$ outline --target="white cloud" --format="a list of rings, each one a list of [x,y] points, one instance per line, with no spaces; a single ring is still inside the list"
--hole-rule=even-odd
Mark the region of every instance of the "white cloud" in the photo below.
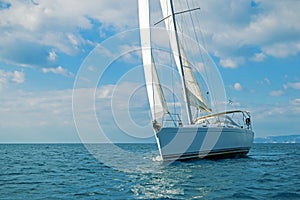
[[[25,80],[25,76],[23,72],[18,71],[14,71],[12,77],[12,81],[18,83],[23,83]]]
[[[266,57],[267,56],[263,53],[256,53],[252,58],[252,60],[256,62],[260,62],[264,61],[264,60]]]
[[[300,90],[300,82],[292,82],[294,83],[289,82],[288,83],[284,85],[284,89],[286,89],[291,88],[296,90]]]
[[[134,50],[138,50],[142,47],[138,46],[132,45],[123,45],[121,46],[120,47],[120,52],[121,52],[125,53],[122,55],[124,60],[127,62],[131,63],[135,63],[136,62],[136,58],[139,57],[140,57],[140,53],[141,53],[140,51],[136,51]]]
[[[97,98],[102,99],[107,99],[111,98],[113,91],[115,87],[114,85],[105,85],[104,87],[100,87],[97,92]]]
[[[229,68],[233,69],[238,67],[239,65],[244,63],[245,61],[246,60],[242,57],[237,57],[233,58],[229,58],[221,59],[220,61],[220,65],[225,68]]]
[[[51,61],[55,61],[57,57],[57,55],[55,51],[51,51],[50,53],[49,51],[48,59]]]
[[[75,47],[79,45],[79,40],[80,39],[76,38],[76,36],[72,34],[68,34],[67,37],[68,38],[70,43],[74,46],[75,46]]]
[[[13,28],[10,37],[20,31],[33,33],[32,38],[27,34],[28,39],[32,39],[37,36],[41,37],[43,32],[44,34],[52,33],[60,35],[60,33],[65,33],[67,38],[69,38],[72,44],[77,45],[78,41],[73,33],[76,28],[89,29],[93,26],[90,19],[94,19],[100,21],[103,25],[119,27],[119,28],[131,25],[134,18],[132,17],[136,15],[137,6],[136,2],[130,2],[123,0],[117,2],[104,0],[101,1],[93,0],[85,2],[68,0],[63,1],[59,0],[50,0],[40,1],[38,6],[34,5],[28,1],[11,0],[11,8],[2,10],[0,14],[2,20],[0,25],[4,28],[9,27]],[[54,45],[62,41],[61,38]],[[126,4],[126,10],[123,6]]]
[[[299,106],[300,108],[300,98],[292,100],[291,99],[290,104],[294,106]]]
[[[300,44],[300,25],[298,22],[300,15],[299,11],[300,7],[300,1],[295,1],[291,0],[285,1],[275,1],[262,0],[258,2],[256,6],[251,7],[251,1],[241,1],[237,2],[232,0],[224,1],[214,1],[209,0],[205,1],[201,1],[200,5],[202,12],[200,17],[204,31],[204,35],[208,45],[210,52],[224,60],[230,58],[242,56],[258,62],[263,61],[265,56],[284,57],[300,53],[299,42]],[[260,52],[249,51],[249,47],[257,49]],[[218,14],[210,11],[218,9]]]
[[[88,70],[93,72],[96,71],[96,67],[95,67],[91,65],[91,66],[88,67]]]
[[[5,73],[2,73],[4,72],[0,70],[0,93],[5,86],[6,86],[7,82],[7,78]]]
[[[236,68],[237,67],[237,63],[236,63],[231,59],[221,59],[220,61],[220,65],[224,67],[225,68]]]
[[[18,116],[16,119],[21,119],[20,123],[15,123],[22,126],[22,122],[21,118],[29,124],[33,126],[37,124],[36,122],[40,120],[45,121],[48,125],[57,123],[59,125],[63,125],[66,120],[71,126],[73,122],[72,109],[72,93],[75,92],[71,89],[64,90],[44,91],[38,92],[12,91],[7,93],[3,99],[2,103],[0,106],[0,113],[1,119],[5,118],[6,114],[10,116]],[[105,119],[106,113],[101,112],[105,106],[111,106],[111,93],[114,92],[115,104],[112,106],[116,106],[116,110],[121,109],[119,110],[127,109],[130,98],[132,94],[132,88],[138,85],[134,83],[124,83],[119,86],[119,88],[114,85],[105,85],[96,90],[93,88],[89,88],[73,89],[78,92],[80,99],[77,101],[86,102],[88,94],[92,94],[94,102],[90,105],[90,109],[95,109],[94,104],[96,101],[96,109]],[[140,97],[136,102],[138,107],[148,102],[143,98],[144,103],[140,101]],[[85,114],[88,109],[85,106],[79,109]],[[12,117],[10,125],[14,125],[14,118]],[[107,91],[108,96],[103,95],[103,90]],[[121,103],[124,99],[125,101],[121,105]],[[103,108],[103,102],[105,105]],[[6,120],[0,120],[3,122]]]
[[[45,53],[50,49],[54,49],[58,52],[73,55],[82,51],[86,46],[95,45],[95,41],[91,41],[83,36],[82,31],[94,28],[92,21],[96,22],[101,25],[101,31],[108,30],[112,33],[118,30],[123,30],[128,27],[136,27],[137,23],[137,6],[135,1],[124,1],[126,0],[112,1],[103,0],[101,1],[93,0],[84,2],[68,0],[63,1],[59,0],[51,0],[39,1],[37,6],[29,1],[10,0],[11,7],[1,9],[0,16],[0,31],[1,35],[0,40],[0,59],[17,65],[28,66],[44,66],[47,61],[53,61],[56,56],[53,52],[49,54]],[[27,49],[31,48],[30,54],[35,56],[30,57]],[[35,47],[33,50],[28,44]],[[37,63],[37,59],[41,61]]]
[[[233,86],[235,90],[239,91],[243,90],[243,88],[241,84],[237,82],[237,84],[236,82]]]
[[[0,30],[1,34],[0,41],[0,55],[2,60],[13,60],[9,55],[15,50],[7,47],[14,46],[25,47],[28,43],[33,44],[38,48],[36,52],[40,52],[51,49],[71,55],[79,52],[84,47],[88,45],[94,45],[97,41],[91,41],[82,34],[80,30],[90,30],[95,27],[98,31],[99,37],[104,36],[108,36],[114,32],[138,27],[137,1],[132,1],[120,0],[116,1],[102,0],[79,1],[65,0],[49,0],[39,1],[37,5],[27,1],[10,0],[12,6],[8,9],[2,9],[0,13]],[[298,22],[299,16],[300,2],[291,0],[271,2],[267,0],[260,1],[252,8],[250,0],[237,2],[233,0],[222,1],[212,0],[203,0],[200,4],[198,0],[191,3],[196,7],[200,6],[199,20],[203,29],[203,34],[205,42],[208,46],[209,51],[220,58],[222,66],[231,68],[235,68],[244,63],[248,58],[255,61],[260,62],[264,60],[266,56],[284,57],[300,53],[300,25]],[[257,49],[259,53],[251,51],[245,51],[249,46]],[[56,56],[44,55],[46,61]],[[21,48],[20,54],[25,53],[27,48]],[[25,64],[20,60],[14,60],[18,64]],[[159,4],[159,1],[153,1],[153,4]],[[211,12],[217,9],[219,13]],[[241,60],[242,57],[242,62],[236,60]],[[37,64],[34,66],[41,66]]]
[[[2,102],[0,106],[0,127],[7,127],[11,128],[16,127],[24,128],[26,127],[31,128],[50,125],[61,126],[65,124],[73,125],[72,112],[71,113],[72,106],[72,102],[71,98],[72,92],[71,90],[66,90],[64,91],[57,91],[35,92],[13,91],[6,93],[5,97],[2,98]]]
[[[276,90],[272,91],[268,94],[271,96],[278,97],[278,96],[282,96],[284,93],[284,91],[280,90]]]
[[[285,128],[284,124],[290,124],[292,121],[297,123],[293,125],[296,126],[294,127],[299,126],[300,112],[300,99],[298,98],[285,102],[281,102],[281,103],[277,102],[276,104],[265,104],[257,105],[253,106],[251,110],[255,113],[256,117],[256,121],[258,121],[262,120],[266,122],[267,121],[275,120],[281,117],[282,121],[280,125],[283,129]],[[275,121],[273,122],[276,123]]]
[[[264,78],[263,80],[259,80],[255,82],[260,85],[264,85],[265,84],[270,86],[271,84],[271,82],[269,78]]]
[[[0,70],[0,90],[6,87],[9,82],[20,84],[25,82],[25,76],[24,72],[15,70],[16,71],[8,71]]]
[[[0,107],[0,138],[7,137],[7,133],[3,130],[8,129],[14,132],[14,130],[29,130],[29,132],[24,134],[21,138],[30,141],[37,141],[33,137],[36,135],[40,136],[45,134],[38,131],[42,128],[47,128],[51,127],[59,129],[63,133],[54,132],[45,139],[52,141],[56,134],[63,135],[69,134],[77,134],[74,130],[73,111],[77,112],[77,119],[81,119],[86,132],[88,132],[97,119],[97,129],[99,121],[102,129],[106,132],[107,136],[113,135],[119,141],[130,141],[127,135],[132,135],[136,138],[142,138],[154,136],[151,127],[151,121],[147,104],[148,100],[146,96],[146,89],[142,85],[135,83],[127,83],[125,82],[118,85],[104,85],[97,89],[93,88],[86,88],[62,90],[51,91],[29,92],[19,90],[17,91],[9,91],[2,97]],[[75,97],[77,104],[72,103],[72,97]],[[73,133],[65,133],[64,130],[73,130]],[[120,130],[127,132],[126,138]],[[13,138],[17,141],[20,141],[20,138]]]
[[[68,71],[68,70],[63,68],[60,66],[56,67],[58,68],[42,68],[42,72],[45,73],[50,73],[59,74],[64,76],[71,77],[73,76],[73,73]]]
[[[299,100],[296,99],[289,102],[278,102],[274,104],[270,104],[266,103],[267,104],[253,105],[247,110],[250,110],[252,115],[252,119],[254,130],[256,137],[271,135],[288,135],[297,133],[300,129],[300,123],[299,125],[300,117],[300,107]]]
[[[72,98],[71,100],[72,90],[54,91],[32,92],[27,92],[20,90],[7,90],[1,98],[0,113],[0,134],[1,142],[79,142],[74,125],[72,113]]]
[[[278,97],[284,95],[287,89],[292,88],[290,89],[300,90],[300,82],[292,82],[294,83],[289,82],[285,84],[284,84],[282,89],[274,90],[270,91],[269,94],[270,96],[274,97]],[[264,80],[259,83],[264,84],[262,83],[264,82],[268,85],[271,85],[271,81],[267,78],[265,78]]]
[[[277,43],[270,45],[262,47],[262,50],[268,55],[270,55],[276,57],[282,57],[282,58],[286,57],[290,55],[295,55],[299,53],[300,51],[300,45],[299,47],[300,42],[300,40],[298,44],[294,42],[286,43]]]

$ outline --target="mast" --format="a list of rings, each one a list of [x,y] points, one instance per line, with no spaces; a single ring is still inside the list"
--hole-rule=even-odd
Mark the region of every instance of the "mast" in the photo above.
[[[173,20],[172,19],[175,33],[176,43],[179,56],[180,67],[182,76],[181,77],[182,85],[183,89],[183,93],[184,97],[186,100],[185,106],[186,106],[188,120],[188,124],[192,124],[192,116],[191,112],[189,96],[188,97],[187,91],[185,78],[183,64],[180,47],[179,44],[179,39],[177,31],[176,21],[174,9],[173,2],[174,1],[170,0],[170,3]]]

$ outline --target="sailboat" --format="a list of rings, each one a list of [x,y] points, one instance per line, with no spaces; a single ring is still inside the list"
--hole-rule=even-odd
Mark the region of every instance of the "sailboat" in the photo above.
[[[254,133],[252,128],[250,112],[242,110],[222,111],[210,107],[201,90],[194,71],[186,53],[187,51],[184,47],[180,39],[181,34],[178,28],[177,15],[181,15],[186,13],[198,11],[199,8],[175,11],[174,2],[171,0],[159,0],[163,18],[156,23],[164,23],[166,32],[168,33],[169,45],[175,62],[173,64],[179,74],[183,99],[186,121],[182,120],[183,116],[177,113],[172,113],[169,108],[160,79],[154,58],[153,53],[150,16],[150,11],[149,0],[139,0],[139,15],[140,35],[142,51],[142,57],[146,86],[151,113],[154,133],[158,147],[160,157],[163,161],[192,159],[212,157],[221,157],[244,156],[248,153],[253,142]],[[192,114],[192,109],[196,109],[198,114],[196,116]],[[170,120],[172,123],[165,122]],[[238,115],[238,120],[235,119]]]

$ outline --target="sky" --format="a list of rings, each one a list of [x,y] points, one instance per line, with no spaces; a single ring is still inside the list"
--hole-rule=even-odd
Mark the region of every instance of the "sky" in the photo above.
[[[135,40],[138,28],[138,5],[136,0],[120,0],[116,1],[102,0],[0,0],[0,143],[71,142],[83,141],[85,133],[96,137],[98,129],[94,129],[89,125],[97,121],[109,139],[119,142],[153,141],[153,132],[151,128],[149,111],[141,108],[147,107],[146,89],[140,84],[143,80],[143,75],[140,67],[141,59],[133,50],[139,48],[139,43]],[[202,0],[197,2],[201,8],[201,18],[205,47],[217,65],[223,79],[228,98],[236,108],[246,109],[251,112],[255,137],[300,134],[300,12],[300,0],[279,0],[275,1],[263,0]],[[99,78],[102,72],[99,67],[105,60],[110,67],[105,69],[105,76]],[[91,93],[95,100],[89,105],[85,104]],[[94,108],[95,112],[87,112]],[[115,41],[119,41],[118,47]],[[96,45],[102,45],[103,49]]]

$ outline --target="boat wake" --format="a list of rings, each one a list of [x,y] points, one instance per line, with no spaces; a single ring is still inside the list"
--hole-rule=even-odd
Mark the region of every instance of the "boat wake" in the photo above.
[[[157,162],[162,162],[163,160],[161,156],[155,156],[157,157],[152,157],[152,161]]]

